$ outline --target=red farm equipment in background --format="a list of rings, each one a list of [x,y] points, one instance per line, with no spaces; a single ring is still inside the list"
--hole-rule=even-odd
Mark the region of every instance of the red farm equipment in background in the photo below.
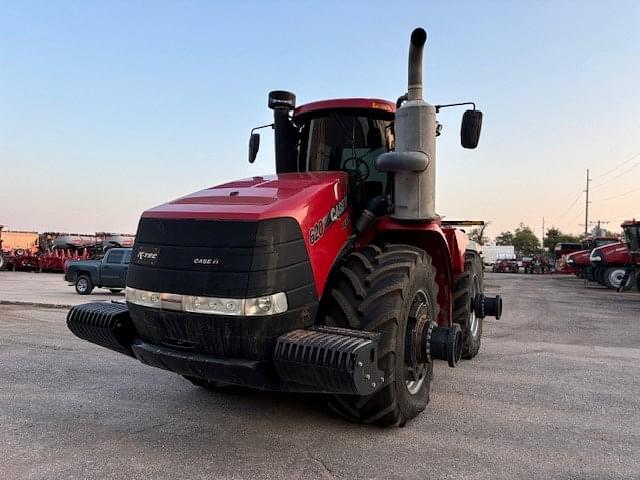
[[[590,260],[593,267],[593,277],[598,283],[612,289],[621,291],[633,286],[637,280],[636,272],[640,263],[639,244],[640,230],[640,221],[635,220],[625,221],[621,226],[625,235],[625,241],[612,243],[593,249],[590,255]]]
[[[9,269],[16,271],[64,272],[67,260],[79,260],[100,257],[107,249],[115,247],[132,247],[135,237],[127,234],[116,234],[100,232],[93,235],[50,232],[39,234],[32,232],[16,232],[4,231],[5,236],[13,233],[27,234],[34,239],[25,243],[24,240],[19,248],[4,249],[0,254],[0,270]],[[2,227],[0,227],[0,246],[2,243]]]
[[[594,281],[594,269],[591,263],[590,258],[591,251],[595,248],[620,241],[619,237],[595,237],[586,239],[582,242],[583,250],[571,253],[565,257],[567,266],[575,269],[575,273],[579,278],[583,278],[587,280]]]
[[[568,274],[576,274],[576,268],[567,262],[568,256],[573,253],[579,251],[584,248],[581,243],[569,242],[559,242],[554,246],[553,263],[553,268],[557,273]]]
[[[519,267],[517,259],[515,257],[509,258],[502,258],[499,256],[495,261],[492,267],[492,271],[495,273],[519,273]]]

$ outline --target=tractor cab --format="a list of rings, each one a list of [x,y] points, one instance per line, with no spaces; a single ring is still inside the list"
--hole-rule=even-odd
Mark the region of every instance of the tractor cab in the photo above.
[[[351,202],[357,211],[362,210],[371,199],[390,193],[391,185],[389,174],[376,168],[375,161],[381,154],[394,149],[394,132],[393,128],[395,104],[387,100],[363,98],[340,99],[319,101],[295,107],[295,97],[291,92],[273,91],[269,95],[269,107],[274,110],[274,123],[270,125],[275,131],[276,169],[278,173],[334,171],[343,171],[349,174],[350,194]],[[255,159],[259,143],[258,134],[252,132],[249,148],[250,163]]]
[[[622,224],[625,236],[625,240],[629,246],[630,252],[635,252],[637,256],[640,251],[640,221],[633,220],[631,221],[627,221]]]

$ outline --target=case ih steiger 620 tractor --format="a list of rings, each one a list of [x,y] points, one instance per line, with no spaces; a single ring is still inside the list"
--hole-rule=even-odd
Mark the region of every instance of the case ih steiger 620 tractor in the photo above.
[[[126,304],[93,303],[74,307],[68,314],[68,327],[79,337],[133,357],[146,364],[176,372],[197,385],[214,389],[236,384],[266,390],[329,393],[331,407],[348,419],[385,426],[402,425],[420,413],[428,403],[434,360],[445,360],[452,368],[461,358],[472,359],[479,351],[484,317],[501,315],[501,299],[483,294],[483,266],[477,253],[469,250],[466,234],[440,219],[435,210],[436,137],[442,128],[435,118],[439,108],[422,100],[422,54],[426,31],[417,28],[410,37],[408,92],[396,102],[363,98],[321,101],[295,107],[295,95],[282,91],[270,92],[268,106],[273,109],[277,174],[235,181],[186,196],[142,213],[127,279]],[[482,114],[475,108],[464,113],[460,139],[465,148],[475,148],[479,138]],[[260,137],[251,132],[249,161],[256,159]]]

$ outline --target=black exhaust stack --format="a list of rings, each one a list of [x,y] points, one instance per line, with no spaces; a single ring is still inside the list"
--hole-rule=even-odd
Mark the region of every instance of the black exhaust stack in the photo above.
[[[282,173],[293,172],[297,171],[295,153],[295,144],[296,132],[289,114],[295,109],[296,101],[296,95],[290,92],[277,90],[269,92],[268,101],[268,107],[274,111],[274,134],[276,165],[276,173]]]

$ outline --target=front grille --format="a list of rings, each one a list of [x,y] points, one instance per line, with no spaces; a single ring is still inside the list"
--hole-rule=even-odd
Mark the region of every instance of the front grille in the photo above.
[[[141,337],[147,342],[217,356],[253,359],[270,358],[277,336],[296,328],[303,328],[313,323],[318,301],[311,267],[298,222],[291,218],[272,219],[258,222],[188,220],[144,218],[140,221],[127,278],[127,286],[149,291],[227,298],[249,298],[281,292],[286,292],[289,308],[287,313],[270,317],[248,318],[161,311],[129,304],[134,324]]]

